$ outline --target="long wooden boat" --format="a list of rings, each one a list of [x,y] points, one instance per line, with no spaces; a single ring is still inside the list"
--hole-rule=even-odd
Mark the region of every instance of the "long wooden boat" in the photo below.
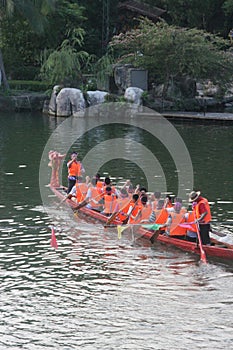
[[[229,261],[233,261],[233,245],[225,243],[219,242],[216,239],[212,240],[213,245],[209,246],[204,245],[203,248],[206,254],[207,258],[212,257]],[[195,243],[180,239],[164,236],[166,235],[159,234],[157,237],[157,241],[164,244],[176,247],[184,251],[190,252],[200,256],[200,250],[199,246]],[[84,207],[78,210],[84,215],[90,218],[93,218],[103,223],[106,223],[108,219],[106,216],[96,211]],[[60,200],[64,200],[66,196],[65,188],[58,186],[54,186],[51,182],[50,187],[52,191]],[[137,230],[136,234],[144,238],[148,239],[152,239],[155,232],[141,227],[140,227]],[[77,205],[71,199],[65,199],[66,204],[73,208]],[[119,225],[121,224],[118,220],[113,220],[112,223],[114,225]]]

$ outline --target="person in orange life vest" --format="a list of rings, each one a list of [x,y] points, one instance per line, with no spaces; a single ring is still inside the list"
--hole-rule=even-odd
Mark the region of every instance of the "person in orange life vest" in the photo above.
[[[119,196],[119,192],[111,183],[111,181],[109,177],[106,177],[104,181],[104,185],[103,192],[105,192],[106,187],[110,186],[112,190],[112,192],[116,194],[118,196]]]
[[[71,155],[71,160],[67,162],[68,174],[68,186],[67,193],[71,193],[70,192],[72,188],[76,183],[76,179],[84,173],[85,171],[81,162],[77,160],[77,156],[78,156],[77,152],[73,152]]]
[[[98,172],[95,177],[96,177],[97,183],[96,181],[96,186],[98,189],[99,193],[103,193],[104,186],[104,182],[102,181],[101,180],[100,174]]]
[[[102,204],[98,202],[102,199],[103,195],[99,193],[97,188],[96,185],[96,178],[92,178],[91,183],[92,184],[88,187],[87,194],[84,200],[88,203],[87,204],[86,207],[90,209],[95,209],[93,210],[101,211],[103,208]]]
[[[115,209],[118,214],[117,213],[116,219],[122,222],[127,219],[127,213],[129,209],[129,207],[131,203],[131,195],[130,195],[125,187],[123,187],[120,191],[120,192],[119,196],[117,200],[117,204],[116,209]]]
[[[78,177],[77,181],[76,182],[75,189],[76,187],[76,199],[78,203],[81,203],[86,197],[88,189],[88,185],[85,181],[84,183],[82,177]]]
[[[128,221],[127,223],[132,224],[136,218],[138,214],[141,209],[142,205],[140,201],[139,200],[139,195],[137,194],[133,194],[131,203],[130,204],[129,208],[127,213]]]
[[[75,198],[78,203],[82,202],[85,198],[87,193],[88,187],[89,186],[85,183],[87,182],[83,182],[83,178],[80,176],[79,176],[76,181],[76,183],[72,188],[68,195],[68,199]]]
[[[104,202],[104,209],[101,213],[105,214],[105,215],[109,216],[114,212],[116,212],[117,201],[117,197],[115,193],[113,193],[111,187],[109,186],[107,186],[105,190],[105,192],[103,196]]]
[[[141,204],[141,208],[138,213],[134,221],[134,223],[150,223],[155,221],[155,216],[152,216],[152,209],[150,203],[148,203],[148,197],[144,195],[140,199]]]
[[[127,197],[127,201],[125,205],[122,207],[117,216],[117,220],[121,221],[123,224],[127,224],[127,223],[132,212],[133,212],[133,214],[137,215],[137,211],[136,208],[139,198],[138,194],[133,194],[132,197],[133,198]],[[124,189],[121,190],[124,191]],[[135,213],[134,211],[135,208]]]
[[[164,200],[160,199],[157,204],[156,210],[154,210],[154,211],[156,218],[155,223],[160,224],[162,224],[161,225],[166,223],[168,216],[168,212],[165,207]]]
[[[209,233],[210,229],[211,213],[209,204],[207,199],[201,196],[201,192],[199,191],[192,191],[189,195],[189,202],[194,204],[193,206],[193,210],[194,216],[197,222],[198,227],[199,225],[200,234],[203,245],[211,245]]]
[[[165,226],[165,233],[167,236],[171,236],[175,238],[180,238],[184,239],[186,236],[186,228],[179,226],[179,224],[181,224],[185,222],[184,212],[183,214],[181,211],[182,205],[180,202],[176,202],[174,205],[173,210],[170,210],[168,216]]]

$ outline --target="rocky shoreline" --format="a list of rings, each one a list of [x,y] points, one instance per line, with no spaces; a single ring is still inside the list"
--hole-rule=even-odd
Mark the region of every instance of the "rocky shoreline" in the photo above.
[[[194,98],[178,99],[174,101],[168,100],[164,100],[160,97],[154,97],[148,94],[146,99],[139,102],[137,96],[137,102],[138,106],[141,104],[151,109],[156,111],[169,118],[178,119],[176,118],[195,119],[220,120],[233,120],[233,96],[230,95],[223,98],[221,102],[214,97],[200,95]],[[56,100],[57,96],[53,93],[50,98],[45,93],[27,92],[23,92],[13,96],[0,96],[0,111],[15,111],[19,112],[26,111],[41,111],[43,114],[56,116],[57,112]],[[92,105],[98,104],[98,98],[96,98],[95,94],[101,94],[101,103],[104,102],[103,96],[107,95],[111,97],[110,100],[112,100],[111,94],[104,92],[95,92],[93,91],[88,103]],[[63,116],[67,117],[72,114],[72,110],[62,111]],[[130,101],[131,94],[127,97]],[[89,107],[86,105],[81,108]],[[67,96],[65,98],[67,102]]]
[[[45,101],[48,100],[48,96],[44,93],[28,92],[23,92],[16,95],[12,95],[6,96],[0,95],[0,111],[15,111],[19,112],[24,111],[41,111],[43,110]]]

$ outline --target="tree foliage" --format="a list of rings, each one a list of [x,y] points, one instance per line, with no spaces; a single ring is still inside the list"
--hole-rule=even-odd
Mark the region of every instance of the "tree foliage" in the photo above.
[[[59,56],[63,64],[77,64],[78,69],[89,69],[89,63],[94,53],[99,59],[103,54],[103,35],[108,26],[110,40],[119,24],[119,20],[117,12],[117,6],[121,0],[109,0],[109,18],[103,16],[104,0],[0,0],[0,47],[2,51],[7,75],[17,79],[30,79],[37,78],[39,70],[43,66],[42,73],[45,78],[45,71],[49,74],[48,79],[54,80],[57,73],[54,72],[52,77],[52,62],[57,62],[54,66],[58,72],[63,68],[68,76],[72,75],[70,70],[60,63],[60,69],[58,63]],[[219,47],[216,43],[217,38],[196,29],[198,29],[221,35],[229,40],[227,36],[233,25],[233,0],[137,0],[143,3],[163,8],[167,11],[162,17],[170,26],[156,26],[157,30],[148,27],[152,34],[160,37],[160,47],[154,38],[146,38],[145,44],[141,42],[144,38],[142,28],[140,28],[140,37],[136,39],[136,32],[127,33],[127,39],[129,43],[129,50],[121,43],[119,54],[123,53],[125,62],[132,62],[136,65],[145,64],[150,71],[153,77],[163,79],[160,69],[161,63],[160,59],[164,55],[168,71],[163,73],[165,78],[186,72],[195,75],[193,71],[194,60],[196,74],[203,76],[212,70],[208,67],[202,50],[208,50],[204,44],[212,45],[209,57],[214,72],[219,71],[219,78],[230,71],[225,68],[227,56],[222,48],[227,47],[227,43],[221,43],[219,52],[217,53]],[[82,43],[72,41],[73,35],[78,32],[83,34]],[[220,69],[216,63],[217,56],[224,56],[224,67]],[[99,63],[102,67],[106,65],[110,66],[108,54]],[[153,51],[153,57],[149,57],[150,48],[146,47],[146,41],[159,51]],[[174,59],[172,68],[170,60]],[[173,50],[178,51],[172,55]],[[189,53],[191,51],[192,63]],[[198,64],[204,65],[198,68]],[[134,36],[131,41],[130,36]]]
[[[111,44],[119,54],[118,62],[130,63],[137,67],[143,67],[149,69],[150,77],[156,82],[168,82],[169,79],[179,79],[185,76],[188,76],[194,79],[207,79],[211,77],[212,80],[220,84],[225,84],[232,79],[233,69],[233,56],[225,51],[226,41],[218,36],[194,28],[190,29],[171,26],[165,23],[159,23],[155,24],[148,20],[142,20],[140,28],[114,37]]]
[[[43,79],[48,81],[51,84],[56,84],[75,81],[77,83],[81,80],[82,72],[88,69],[93,57],[85,51],[81,50],[76,50],[75,45],[82,46],[83,40],[84,31],[80,29],[78,30],[74,30],[70,39],[65,39],[59,48],[55,50],[50,54],[48,58],[42,66],[41,71],[41,75]]]

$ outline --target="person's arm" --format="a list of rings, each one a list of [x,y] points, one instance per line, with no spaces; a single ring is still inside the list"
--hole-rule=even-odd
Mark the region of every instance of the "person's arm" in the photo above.
[[[91,198],[91,190],[92,189],[88,188],[87,193],[85,199],[86,200],[88,200],[88,202]]]
[[[84,169],[82,162],[81,165],[81,172],[84,173],[85,173],[85,167]]]
[[[201,203],[199,207],[199,212],[200,216],[197,220],[200,224],[204,218],[207,214],[208,212],[206,208],[204,203]]]
[[[75,198],[76,194],[76,185],[74,185],[69,193],[69,195],[74,196]]]
[[[75,160],[76,159],[73,159],[68,162],[67,163],[67,164],[68,169],[71,165]]]
[[[168,236],[170,235],[170,231],[172,223],[172,218],[171,214],[169,214],[166,222],[163,226],[165,229],[165,235]]]
[[[126,215],[129,216],[133,208],[133,204],[132,206],[131,204]]]
[[[119,190],[115,188],[114,192],[117,197],[120,197],[120,191]]]

